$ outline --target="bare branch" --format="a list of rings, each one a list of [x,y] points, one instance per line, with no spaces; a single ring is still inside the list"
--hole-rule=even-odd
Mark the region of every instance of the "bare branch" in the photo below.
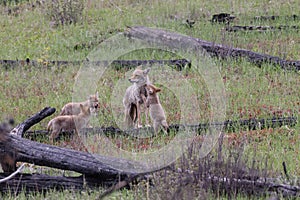
[[[23,163],[17,170],[5,178],[1,179],[0,182],[1,183],[5,182],[11,179],[19,173],[22,172],[23,169],[25,165],[25,163]]]

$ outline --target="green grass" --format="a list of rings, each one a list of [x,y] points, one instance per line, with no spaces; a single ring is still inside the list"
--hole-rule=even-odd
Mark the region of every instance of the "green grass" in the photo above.
[[[288,16],[298,13],[300,6],[294,1],[231,1],[230,3],[222,1],[202,1],[198,0],[188,1],[127,1],[93,1],[92,6],[85,8],[82,19],[79,23],[66,26],[51,26],[51,22],[45,17],[47,10],[42,6],[31,7],[25,2],[15,5],[11,5],[10,8],[20,7],[18,13],[8,15],[6,7],[0,6],[0,24],[2,28],[0,34],[0,59],[26,59],[37,60],[41,63],[36,67],[22,66],[6,69],[1,66],[0,75],[0,109],[3,118],[14,117],[17,123],[21,122],[48,105],[58,109],[57,113],[65,103],[72,101],[72,91],[81,66],[48,66],[44,64],[46,60],[84,60],[103,41],[125,30],[129,26],[140,25],[168,29],[179,33],[222,44],[251,50],[256,52],[269,54],[290,60],[300,60],[300,43],[298,31],[291,29],[260,32],[252,31],[231,33],[224,31],[225,26],[221,24],[213,24],[209,21],[212,15],[221,12],[227,12],[237,16],[232,25],[300,25],[298,20],[287,20],[283,18],[273,21],[254,21],[253,17],[261,15],[271,15]],[[268,64],[264,64],[259,68],[243,59],[239,60],[219,60],[214,57],[213,61],[218,69],[225,87],[227,100],[226,107],[226,119],[247,119],[251,117],[263,118],[275,115],[280,116],[286,116],[293,115],[299,118],[300,104],[300,85],[299,72],[287,72]],[[286,162],[291,177],[300,177],[299,137],[300,125],[293,127],[285,127],[251,131],[243,130],[225,133],[229,136],[225,141],[225,146],[229,153],[243,143],[245,157],[255,157],[259,162],[267,158],[272,165],[267,166],[275,175],[282,173],[282,161]],[[126,81],[127,70],[123,69],[117,70],[110,68],[96,81],[96,87],[100,95],[100,112],[98,117],[93,119],[92,123],[103,126],[117,126],[118,124],[110,106],[113,97],[111,91],[116,90],[115,85],[119,80]],[[201,122],[208,122],[211,112],[208,88],[203,78],[187,69],[183,72],[179,72],[176,80],[187,81],[195,91],[195,96],[198,101],[199,117]],[[169,137],[163,136],[152,142],[148,140],[135,140],[122,136],[112,137],[111,141],[119,147],[132,152],[144,152],[159,148],[172,139],[173,135]],[[153,81],[164,89],[160,95],[160,99],[165,110],[170,124],[178,123],[182,114],[178,108],[179,102],[175,92],[158,81]],[[172,59],[180,57],[171,53],[148,49],[131,52],[120,57],[120,59]],[[145,186],[141,185],[130,191],[125,190],[116,193],[110,198],[117,199],[125,199],[146,198]],[[92,194],[69,192],[52,192],[48,195],[61,199],[76,198],[94,198],[103,191],[94,190]],[[36,130],[45,129],[49,119],[48,118],[31,128]],[[194,19],[196,23],[193,28],[188,28],[183,21],[187,19]],[[122,102],[121,98],[118,102],[118,120],[122,119]],[[21,194],[17,199],[26,199],[25,195]],[[15,198],[12,194],[7,195],[6,199]],[[150,73],[150,80],[158,75]],[[157,188],[150,192],[160,193]],[[47,138],[40,141],[47,143]],[[163,188],[167,188],[171,186],[166,184]],[[214,199],[209,192],[208,197]],[[39,195],[35,198],[44,198]],[[242,136],[246,136],[245,142]],[[175,88],[180,86],[179,82]]]

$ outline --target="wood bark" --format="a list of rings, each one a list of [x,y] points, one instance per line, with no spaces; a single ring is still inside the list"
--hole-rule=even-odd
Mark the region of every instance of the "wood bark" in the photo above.
[[[116,183],[116,179],[110,179],[112,180],[107,179],[103,180],[101,177],[95,176],[94,177],[90,176],[83,176],[83,175],[75,177],[56,176],[52,176],[43,174],[26,174],[22,173],[24,174],[20,174],[9,180],[0,184],[0,193],[10,193],[17,194],[21,192],[29,193],[30,192],[45,192],[49,190],[55,190],[59,191],[67,189],[72,190],[78,191],[83,190],[88,188],[109,187]],[[0,173],[0,179],[5,178],[8,174]]]
[[[147,169],[147,167],[137,162],[99,155],[93,155],[89,153],[64,148],[40,143],[22,138],[23,135],[26,130],[46,117],[54,113],[56,109],[47,107],[15,127],[9,134],[2,132],[0,138],[0,152],[4,153],[7,155],[12,155],[16,161],[31,163],[42,166],[46,166],[64,170],[70,170],[88,175],[94,175],[96,174],[102,177],[103,179],[108,178],[110,179],[114,177],[136,175],[135,171],[141,171]],[[132,172],[126,172],[119,169],[130,169]]]
[[[135,67],[141,65],[145,65],[150,64],[148,65],[159,64],[164,64],[176,66],[177,69],[180,70],[185,66],[190,64],[189,60],[183,59],[174,59],[172,60],[116,60],[112,61],[112,65],[116,67],[119,67],[124,68],[122,67],[130,68]],[[88,65],[90,64],[95,65],[108,65],[108,61],[89,61],[85,60],[79,61],[59,61],[52,60],[48,61],[45,61],[44,64],[47,65],[54,65],[58,66],[71,65],[78,65],[84,63]],[[41,64],[41,63],[35,60],[31,60],[27,59],[25,60],[0,60],[0,65],[5,66],[3,67],[9,68],[18,66],[22,66],[26,65],[31,66],[37,66]]]
[[[23,135],[29,128],[38,123],[45,118],[53,114],[56,110],[55,108],[47,107],[44,108],[44,109],[34,115],[18,125],[9,133],[14,134],[20,137],[23,137]]]
[[[135,175],[135,171],[142,169],[147,169],[147,167],[137,162],[130,161],[128,160],[98,155],[94,155],[89,153],[64,148],[51,145],[44,144],[32,141],[31,141],[11,134],[7,136],[7,140],[0,143],[0,150],[3,150],[8,153],[13,152],[17,152],[16,161],[32,163],[36,165],[45,166],[51,167],[64,170],[70,170],[84,174],[90,175],[94,175],[96,174],[104,178],[109,178],[115,177],[121,175]],[[127,172],[117,169],[123,169],[121,168],[131,169],[133,172]]]
[[[241,193],[246,194],[250,196],[254,195],[255,196],[261,196],[266,195],[266,193],[272,194],[273,191],[280,196],[281,195],[286,198],[289,197],[300,197],[300,187],[282,183],[278,183],[278,179],[273,179],[263,178],[256,180],[243,179],[223,177],[220,177],[212,175],[207,175],[204,179],[210,186],[213,190],[218,191],[223,191],[229,194]]]
[[[219,126],[223,126],[224,130],[236,131],[242,129],[250,130],[254,130],[268,128],[275,128],[287,125],[290,126],[295,126],[297,123],[297,117],[275,117],[271,118],[261,119],[256,119],[232,120],[228,120],[223,122],[207,123],[202,123],[193,125],[183,124],[171,124],[168,129],[175,132],[179,130],[189,129],[196,130],[199,134],[203,134],[203,132],[207,130],[210,126],[214,127]],[[113,135],[121,135],[119,134],[130,136],[137,137],[144,133],[153,133],[153,128],[148,128],[133,129],[128,131],[124,131],[118,128],[112,127],[96,127],[94,128],[86,128],[82,130],[82,134],[88,133],[103,134],[112,136]],[[45,130],[37,130],[33,131],[28,131],[24,133],[24,137],[29,138],[33,138],[40,135],[47,135],[49,131]],[[63,135],[70,135],[70,132],[62,132]]]
[[[276,20],[280,19],[285,20],[290,20],[288,21],[295,20],[293,21],[298,20],[300,19],[300,17],[298,15],[292,14],[294,15],[280,16],[276,15],[268,16],[255,16],[253,19],[257,21],[265,21]]]
[[[260,66],[264,63],[268,63],[278,65],[283,69],[290,70],[300,70],[300,61],[295,61],[285,60],[278,57],[246,50],[247,49],[236,48],[202,40],[198,38],[195,38],[164,30],[158,29],[139,26],[134,27],[129,27],[125,33],[126,36],[132,39],[136,39],[143,42],[160,45],[163,45],[170,48],[180,48],[184,50],[190,50],[192,49],[197,51],[206,50],[211,56],[215,56],[219,57],[223,59],[230,58],[245,58],[252,63],[256,65]]]
[[[144,175],[136,173],[137,170],[144,170],[148,168],[140,163],[128,160],[98,155],[93,155],[89,153],[83,152],[35,142],[21,137],[26,130],[46,117],[54,113],[55,109],[47,107],[41,111],[29,118],[12,130],[10,134],[6,127],[2,128],[1,125],[0,138],[0,151],[1,165],[5,163],[4,159],[8,159],[10,165],[18,161],[23,162],[32,163],[36,165],[51,167],[64,170],[71,170],[85,175],[88,184],[99,186],[100,184],[104,184],[110,186],[119,181],[125,181],[123,185],[116,187],[119,188],[124,187],[129,184],[128,180],[132,180],[132,178]],[[7,186],[5,187],[1,187],[0,191],[4,192],[7,190],[14,191],[18,191],[24,188],[29,191],[41,191],[50,189],[82,188],[82,177],[52,177],[45,175],[31,175],[21,174],[18,176],[13,178],[7,182],[0,184],[0,186]],[[125,171],[121,169],[130,169],[131,171]]]
[[[229,26],[225,28],[225,30],[230,32],[245,31],[258,31],[275,30],[283,30],[292,29],[296,29],[296,30],[300,28],[299,26],[289,26],[285,25],[275,26],[241,26],[235,25],[237,26]]]

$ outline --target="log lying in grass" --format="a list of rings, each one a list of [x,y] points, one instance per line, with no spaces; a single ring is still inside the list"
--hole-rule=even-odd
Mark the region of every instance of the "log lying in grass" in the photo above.
[[[275,30],[281,30],[294,29],[298,30],[300,27],[298,26],[289,26],[285,25],[275,26],[241,26],[235,25],[237,26],[229,26],[225,28],[225,30],[230,32],[245,31],[258,31]]]
[[[238,195],[249,197],[255,199],[259,197],[266,197],[267,195],[271,195],[275,193],[278,197],[282,196],[285,198],[295,198],[300,197],[300,186],[292,185],[288,183],[283,183],[278,179],[274,178],[252,177],[249,175],[251,177],[237,178],[229,175],[229,176],[224,175],[222,176],[215,175],[204,172],[200,174],[197,172],[188,173],[182,172],[177,175],[185,178],[179,179],[186,185],[188,184],[195,185],[200,182],[206,188],[208,188],[217,193],[221,195],[225,194],[234,199]]]
[[[132,162],[124,159],[120,159],[92,154],[59,147],[40,143],[32,141],[22,138],[10,134],[7,138],[7,140],[0,143],[0,150],[5,150],[7,153],[12,152],[17,152],[16,161],[32,163],[38,165],[51,167],[64,170],[70,170],[84,174],[91,175],[97,174],[103,178],[107,177],[110,178],[115,177],[119,175],[134,175],[135,168],[138,172],[141,169],[147,169],[147,167],[137,162]],[[122,168],[122,166],[127,169],[131,169],[133,172],[123,172],[115,168],[116,165]]]
[[[263,21],[268,20],[266,21],[275,20],[281,19],[290,20],[299,20],[300,18],[298,15],[292,14],[294,15],[288,16],[280,16],[276,15],[268,16],[256,16],[252,19],[259,21]]]
[[[116,180],[112,179],[113,180],[102,180],[101,177],[80,176],[76,177],[54,176],[44,175],[46,174],[20,174],[7,181],[0,184],[0,193],[14,193],[18,194],[21,192],[29,193],[30,192],[45,192],[49,190],[54,190],[61,191],[67,189],[74,191],[81,190],[88,188],[110,187],[111,185],[115,184]],[[0,173],[0,179],[5,178],[8,174]]]
[[[210,127],[223,126],[224,130],[232,131],[236,131],[242,129],[250,130],[254,130],[268,128],[275,128],[287,125],[288,126],[295,126],[297,123],[297,117],[272,117],[274,118],[258,119],[231,120],[223,121],[225,122],[206,123],[194,124],[196,125],[171,124],[169,127],[170,131],[176,132],[179,130],[189,129],[196,130],[198,134],[202,134]],[[150,137],[153,133],[153,128],[145,128],[135,129],[124,131],[118,128],[112,127],[103,127],[99,128],[95,127],[93,128],[87,128],[83,129],[82,134],[88,133],[103,134],[112,136],[113,135],[126,135],[135,137],[136,136],[140,136],[144,133],[149,134]],[[36,130],[34,131],[27,131],[24,135],[25,138],[34,137],[41,135],[47,135],[49,131],[43,130]],[[63,132],[62,134],[69,135],[73,133],[67,132]]]
[[[27,162],[42,166],[46,166],[66,170],[70,170],[84,174],[91,175],[99,174],[99,176],[111,178],[121,175],[136,175],[135,172],[141,169],[147,169],[147,167],[137,162],[98,155],[93,155],[89,153],[78,151],[40,143],[22,138],[13,134],[1,133],[0,140],[0,152],[5,152],[8,154],[14,154],[16,161]],[[46,116],[42,111],[51,109],[49,108],[42,109],[43,110],[19,125],[20,129],[16,128],[12,131],[16,131],[16,135],[23,135],[23,131],[33,125],[37,118],[40,119]],[[119,165],[119,169],[124,168],[133,170],[131,172],[123,172],[114,168]]]
[[[219,57],[223,59],[230,58],[245,58],[256,65],[260,66],[264,63],[268,63],[278,65],[283,69],[290,70],[300,70],[300,61],[295,61],[285,60],[278,57],[265,54],[258,53],[244,49],[236,48],[214,43],[199,39],[164,30],[145,27],[138,26],[134,27],[129,27],[124,34],[130,38],[149,43],[160,45],[164,45],[170,48],[174,47],[174,45],[178,46],[186,47],[187,45],[191,48],[201,50],[202,48],[206,50],[211,56],[215,56]],[[192,45],[194,47],[190,47],[192,41],[196,41]]]
[[[278,180],[274,179],[263,178],[256,180],[242,179],[236,178],[220,177],[212,175],[208,175],[204,177],[205,181],[209,184],[212,189],[218,191],[223,191],[226,193],[232,192],[233,194],[237,193],[241,193],[246,194],[250,196],[254,195],[255,196],[262,196],[267,194],[272,194],[273,191],[280,196],[286,197],[300,197],[300,186],[295,186],[288,184],[278,183]]]
[[[26,59],[27,60],[0,60],[0,65],[4,66],[6,68],[10,68],[18,66],[26,66],[24,65],[33,66],[45,65],[50,66],[54,65],[56,66],[75,65],[79,65],[83,63],[87,64],[88,65],[107,65],[109,61],[54,61],[52,60],[40,62],[39,61]],[[123,68],[130,68],[142,65],[164,64],[174,66],[176,67],[176,69],[180,70],[186,66],[187,65],[191,65],[189,61],[185,59],[175,59],[171,60],[116,60],[112,61],[111,65],[116,67]]]
[[[129,178],[136,177],[141,174],[135,173],[138,171],[147,170],[148,167],[138,162],[105,156],[97,155],[93,155],[89,153],[43,144],[22,138],[23,133],[33,125],[54,112],[53,108],[46,108],[44,109],[16,127],[13,131],[16,134],[11,134],[5,129],[1,128],[0,135],[0,158],[2,167],[5,172],[11,172],[11,169],[15,170],[15,166],[11,167],[13,165],[18,161],[23,162],[32,163],[36,165],[51,167],[64,170],[70,170],[84,174],[88,177],[97,177],[99,183],[107,183],[111,184],[113,182],[124,181],[128,184],[122,185],[123,187],[129,184],[125,181]],[[27,186],[27,181],[22,182],[21,180],[13,178],[13,180],[18,180],[18,187],[22,188],[23,185],[19,184],[24,182],[25,186],[30,188],[32,186]],[[66,180],[66,185],[62,184],[62,188],[69,184],[73,180]],[[123,171],[122,169],[128,169],[127,171]],[[45,189],[43,185],[41,190]],[[39,180],[42,182],[46,180]],[[6,167],[6,165],[10,166]]]
[[[233,21],[235,18],[235,16],[233,16],[228,13],[221,13],[217,14],[214,14],[212,17],[211,23],[212,22],[225,23],[229,23]]]

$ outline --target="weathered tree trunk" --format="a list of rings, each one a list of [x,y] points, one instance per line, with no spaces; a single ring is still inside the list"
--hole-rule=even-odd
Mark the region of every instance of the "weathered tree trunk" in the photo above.
[[[297,117],[274,117],[272,118],[260,119],[256,119],[232,120],[228,120],[223,122],[207,123],[202,123],[193,125],[185,124],[172,124],[169,126],[169,130],[176,132],[179,130],[189,129],[196,130],[200,135],[210,127],[223,126],[224,130],[236,131],[242,129],[250,130],[254,130],[268,128],[275,128],[287,125],[290,126],[295,126],[297,123]],[[154,133],[153,129],[147,127],[136,129],[129,130],[125,131],[118,128],[112,127],[97,127],[93,128],[86,128],[82,130],[82,134],[89,133],[101,134],[110,135],[121,135],[119,134],[136,137],[140,137],[144,133],[150,133],[149,136]],[[28,131],[24,133],[24,137],[29,138],[29,137],[33,138],[36,136],[49,134],[47,130],[36,130],[34,131]],[[72,134],[69,132],[62,132],[62,134]]]
[[[238,25],[234,26],[229,26],[225,28],[225,30],[230,32],[245,31],[258,31],[275,30],[281,30],[292,29],[296,29],[296,30],[300,28],[299,26],[289,26],[285,25],[275,26],[241,26]]]
[[[111,178],[117,175],[134,175],[136,170],[134,169],[147,169],[147,167],[137,162],[110,157],[97,155],[93,155],[89,153],[78,151],[40,143],[25,139],[21,137],[28,128],[37,123],[46,117],[54,113],[56,109],[47,107],[42,110],[23,122],[11,131],[12,134],[2,133],[0,140],[0,150],[9,154],[14,154],[16,161],[26,162],[36,164],[36,165],[52,167],[65,170],[72,170],[83,174],[92,175],[98,174],[98,175]],[[122,168],[132,169],[132,173],[119,171],[113,166],[119,166],[118,170]]]
[[[257,21],[263,21],[278,20],[278,19],[291,21],[292,20],[299,20],[300,18],[298,15],[292,14],[294,15],[280,16],[276,15],[266,16],[255,16],[253,19]]]
[[[182,46],[183,48],[192,44],[194,46],[189,48],[201,50],[202,48],[206,50],[211,56],[215,56],[219,57],[223,59],[231,57],[232,58],[238,58],[243,57],[247,59],[251,62],[259,66],[264,63],[269,63],[281,66],[281,68],[289,70],[300,70],[300,61],[292,61],[281,59],[281,58],[265,54],[258,53],[244,49],[230,47],[219,44],[217,44],[196,38],[191,37],[172,32],[167,31],[159,29],[137,26],[128,28],[125,35],[132,39],[137,39],[146,42],[159,45],[164,45],[170,48],[177,46],[177,47]],[[194,43],[191,42],[194,41]]]
[[[112,61],[112,65],[118,67],[125,67],[130,68],[142,65],[151,64],[149,65],[156,64],[161,64],[174,65],[179,70],[183,68],[186,64],[187,65],[191,63],[187,60],[185,59],[175,59],[171,60],[116,60]],[[52,60],[48,61],[45,61],[46,65],[55,65],[59,66],[70,65],[78,65],[83,63],[87,64],[98,65],[107,65],[109,61],[88,61],[84,60],[80,61],[57,61]],[[25,59],[27,60],[0,60],[0,65],[2,65],[6,67],[7,68],[15,67],[20,65],[23,66],[23,65],[36,66],[40,64],[40,62],[33,60]]]
[[[92,177],[90,176],[67,177],[63,176],[51,176],[43,174],[20,174],[5,182],[0,183],[0,193],[15,193],[17,194],[21,192],[44,192],[48,190],[52,190],[54,189],[59,191],[67,189],[72,190],[82,190],[87,188],[109,187],[116,183],[116,179],[112,179],[110,180],[106,179],[104,180],[97,176]],[[8,175],[1,173],[0,172],[0,179],[4,178]]]
[[[10,169],[15,170],[15,166],[11,167],[11,165],[15,165],[16,161],[31,163],[42,166],[46,166],[64,170],[70,170],[84,174],[87,178],[87,182],[93,185],[97,185],[101,184],[110,185],[119,181],[125,182],[119,187],[124,187],[129,184],[128,180],[131,181],[132,177],[142,176],[135,171],[148,169],[147,167],[140,163],[128,160],[98,155],[93,155],[89,153],[67,149],[51,145],[43,144],[22,138],[23,133],[36,123],[55,112],[55,109],[47,107],[22,123],[12,130],[10,134],[7,128],[3,129],[1,127],[0,136],[0,153],[1,165],[6,167],[9,170],[6,172],[11,172]],[[1,187],[3,192],[4,191],[9,188],[18,191],[24,187],[28,190],[40,191],[51,188],[57,188],[61,189],[65,188],[82,187],[82,181],[80,177],[71,178],[61,177],[56,182],[54,178],[50,178],[45,175],[27,175],[21,174],[18,179],[18,176],[5,183],[6,188]],[[130,172],[121,170],[123,168],[132,170]],[[39,183],[39,186],[34,185]]]
[[[56,110],[55,108],[47,107],[44,108],[44,109],[34,115],[18,125],[9,133],[14,134],[20,137],[23,137],[23,135],[29,128],[38,123],[45,118],[53,114]]]
[[[147,167],[139,163],[123,159],[119,159],[111,157],[102,156],[98,155],[93,155],[89,153],[59,147],[40,143],[32,141],[10,134],[7,137],[6,141],[0,141],[0,150],[3,150],[8,153],[12,152],[16,153],[16,161],[32,163],[36,165],[45,166],[56,168],[64,170],[70,170],[84,174],[90,175],[94,175],[96,174],[104,178],[109,178],[115,177],[121,175],[135,175],[134,171],[138,171],[140,169],[147,169]],[[119,169],[125,168],[133,170],[131,172],[124,172],[118,169],[114,166],[119,166]]]
[[[234,194],[237,193],[241,193],[249,195],[260,196],[266,195],[267,193],[272,194],[273,191],[280,196],[281,195],[284,197],[300,197],[300,187],[282,183],[278,183],[278,179],[270,179],[266,178],[266,179],[262,178],[258,180],[254,180],[234,178],[213,176],[206,175],[205,180],[210,186],[213,190],[218,191],[224,191],[224,193],[230,193]]]

